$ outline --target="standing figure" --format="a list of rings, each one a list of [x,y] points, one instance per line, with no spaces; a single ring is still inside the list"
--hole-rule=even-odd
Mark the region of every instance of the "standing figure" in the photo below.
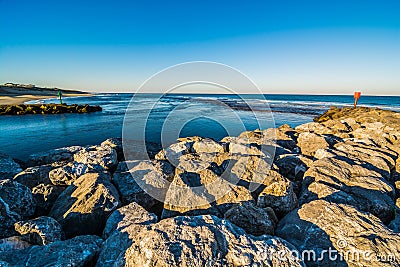
[[[359,97],[360,99],[361,93],[362,92],[355,92],[354,95],[354,108],[356,108]]]
[[[58,97],[60,101],[61,106],[63,104],[62,99],[62,93],[60,89],[58,91]]]

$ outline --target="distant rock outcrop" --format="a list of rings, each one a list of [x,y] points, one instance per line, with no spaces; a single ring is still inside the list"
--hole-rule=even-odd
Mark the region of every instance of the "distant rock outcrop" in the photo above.
[[[0,115],[15,115],[38,114],[51,114],[72,113],[87,113],[101,111],[103,110],[100,106],[80,105],[50,104],[21,104],[19,105],[0,105]]]

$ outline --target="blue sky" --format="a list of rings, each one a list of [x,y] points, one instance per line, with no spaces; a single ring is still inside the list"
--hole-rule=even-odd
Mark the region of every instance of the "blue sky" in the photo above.
[[[0,0],[0,82],[32,83],[43,86],[54,86],[92,91],[135,91],[140,84],[153,74],[171,65],[197,60],[221,62],[238,69],[253,79],[265,93],[348,94],[357,89],[367,94],[400,95],[400,1],[344,1],[340,0],[332,1],[208,1],[75,1],[42,1]]]

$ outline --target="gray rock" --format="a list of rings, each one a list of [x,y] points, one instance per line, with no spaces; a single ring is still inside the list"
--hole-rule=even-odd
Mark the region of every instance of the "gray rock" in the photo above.
[[[395,218],[388,224],[388,228],[390,228],[393,232],[398,233],[400,233],[400,218],[399,214],[396,214]]]
[[[10,251],[28,248],[32,246],[33,245],[25,241],[22,237],[18,236],[11,236],[13,237],[3,238],[5,239],[0,239],[0,253],[8,251]],[[1,263],[0,261],[0,266],[2,266]]]
[[[48,184],[40,184],[32,188],[32,192],[33,198],[36,204],[35,216],[40,216],[47,215],[51,209],[54,203],[60,194],[64,191],[65,187],[56,186]]]
[[[347,204],[353,206],[362,211],[370,212],[378,217],[387,223],[394,217],[394,201],[393,199],[395,195],[394,188],[383,178],[382,174],[376,171],[369,165],[344,157],[334,157],[326,158],[316,161],[312,167],[305,173],[305,179],[303,183],[303,189],[300,199],[300,203],[305,203],[317,199],[324,199],[331,202]]]
[[[273,139],[278,145],[283,147],[291,151],[297,147],[296,143],[293,139],[294,133],[295,135],[295,130],[288,125],[287,124],[279,127],[275,129],[276,128],[270,128],[263,131],[264,136],[266,136],[270,139]]]
[[[56,162],[69,161],[73,160],[73,155],[82,149],[84,148],[80,146],[70,146],[72,147],[67,147],[55,149],[49,151],[33,154],[29,156],[27,161],[26,164],[28,166],[37,166],[49,164]]]
[[[26,186],[30,188],[32,188],[40,184],[51,184],[49,177],[49,172],[56,167],[51,164],[47,165],[37,166],[28,168],[14,176],[13,180]]]
[[[132,244],[135,235],[144,227],[157,222],[157,217],[154,213],[149,213],[136,203],[134,202],[113,212],[109,218],[103,233],[103,237],[107,239],[104,243],[103,248],[99,256],[96,266],[114,266],[114,263],[120,254],[125,252]]]
[[[89,165],[84,163],[74,162],[69,162],[68,164],[52,170],[49,172],[48,176],[50,180],[53,185],[68,185],[72,184],[75,180],[84,174],[88,173],[103,172],[106,170],[102,166],[98,165]]]
[[[223,179],[210,170],[206,169],[198,173],[194,173],[184,172],[177,170],[175,177],[168,190],[164,203],[164,207],[161,218],[166,218],[181,215],[196,215],[211,214],[221,216],[236,203],[247,201],[254,201],[250,191],[242,186],[235,185]]]
[[[278,156],[274,162],[278,168],[280,174],[292,181],[302,181],[304,174],[308,168],[308,166],[312,164],[312,160],[309,159],[301,155],[297,154],[283,154],[285,155]],[[317,152],[319,151],[318,149]]]
[[[169,161],[172,165],[177,166],[179,163],[179,158],[183,155],[190,153],[191,147],[193,143],[187,140],[184,141],[172,144],[168,147],[157,154],[156,159],[165,159]]]
[[[310,252],[315,253],[315,259],[312,254],[304,254],[307,266],[400,266],[400,259],[398,256],[400,252],[400,236],[392,232],[376,217],[370,214],[359,211],[349,205],[330,203],[323,200],[315,200],[302,206],[290,213],[279,222],[276,234],[296,246],[300,252]],[[383,261],[381,257],[387,258],[392,256],[393,261]],[[332,251],[332,257],[329,256],[329,251]],[[344,256],[340,258],[339,253]]]
[[[158,222],[158,219],[156,215],[147,211],[142,207],[138,204],[134,202],[131,203],[116,210],[110,215],[106,223],[103,233],[103,238],[106,239],[115,231],[120,231],[125,228],[132,224],[140,224],[144,225]]]
[[[91,147],[86,147],[75,154],[74,155],[74,161],[81,163],[92,165],[99,165],[108,170],[114,171],[118,164],[117,152],[110,146],[89,146]]]
[[[9,237],[15,234],[14,228],[13,226],[16,221],[26,218],[33,215],[35,210],[35,204],[30,190],[25,186],[11,180],[0,180],[0,238]]]
[[[222,145],[215,141],[209,138],[204,138],[193,143],[192,148],[192,150],[196,153],[217,153],[224,152],[224,148]]]
[[[110,177],[106,174],[90,173],[82,176],[71,185],[65,189],[57,199],[48,215],[54,218],[61,224],[66,235],[68,237],[84,234],[100,234],[103,228],[109,214],[116,209],[120,205],[118,192],[110,181]]]
[[[289,253],[296,248],[282,239],[266,235],[255,237],[251,235],[247,235],[244,230],[230,223],[229,221],[220,219],[214,216],[207,215],[190,217],[185,216],[172,218],[163,220],[158,223],[141,228],[140,231],[131,236],[132,245],[125,252],[120,254],[114,266],[219,266],[304,266],[301,260],[295,257],[289,257],[283,258],[277,255],[279,251],[283,251],[279,253]]]
[[[292,182],[282,177],[281,179],[277,181],[272,183],[268,186],[259,194],[257,202],[258,206],[263,208],[267,207],[271,207],[275,212],[278,217],[282,217],[292,210],[296,208],[298,204],[298,200],[296,195],[293,190],[293,186]]]
[[[232,159],[224,161],[221,166],[222,166],[224,172],[222,175],[223,178],[231,183],[246,187],[248,189],[252,192],[256,192],[259,193],[263,186],[267,186],[276,179],[277,173],[271,172],[271,162],[270,158],[261,157],[252,155],[253,156],[247,156],[243,155],[236,159]]]
[[[318,135],[314,133],[307,132],[303,132],[301,133],[300,133],[297,140],[297,144],[300,148],[302,154],[308,156],[314,156],[316,151],[319,149],[324,149],[329,148],[329,144],[323,136]]]
[[[224,218],[228,220],[234,224],[240,227],[246,231],[246,233],[251,234],[257,236],[266,234],[270,235],[274,235],[275,228],[278,220],[272,208],[267,207],[263,208],[258,207],[251,202],[242,202],[244,203],[235,204],[224,214]]]
[[[7,155],[0,152],[0,180],[8,179],[12,179],[16,174],[22,171],[22,170],[19,164],[15,162],[12,158]]]
[[[171,164],[166,161],[161,161],[156,160],[152,161],[130,161],[126,163],[120,163],[119,170],[130,169],[127,171],[115,172],[113,178],[113,182],[120,193],[122,204],[126,205],[133,202],[136,202],[148,210],[154,210],[164,199],[171,180],[172,180],[174,169]]]
[[[117,153],[118,159],[118,161],[122,161],[124,160],[123,147],[122,138],[109,138],[101,143],[100,146],[109,146],[114,149]]]
[[[100,250],[103,240],[96,236],[85,235],[87,236],[80,236],[67,240],[54,242],[45,246],[33,246],[29,248],[14,251],[0,252],[0,264],[4,264],[6,266],[60,266],[81,267],[94,265],[96,257]]]
[[[115,231],[108,237],[104,243],[96,264],[96,267],[113,267],[116,260],[117,260],[121,253],[125,253],[126,250],[131,246],[133,241],[135,237],[146,225],[132,223],[125,227]]]
[[[25,221],[16,222],[14,226],[16,231],[27,241],[32,244],[41,245],[46,245],[53,242],[62,240],[64,235],[62,229],[61,225],[54,219],[50,217],[43,217],[45,216],[34,219]]]

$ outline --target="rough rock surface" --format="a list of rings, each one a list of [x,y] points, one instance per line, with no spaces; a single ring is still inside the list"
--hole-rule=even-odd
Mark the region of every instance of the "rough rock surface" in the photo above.
[[[73,159],[73,155],[82,149],[84,148],[80,146],[70,146],[72,147],[67,147],[55,149],[49,151],[38,153],[33,154],[29,156],[27,162],[26,160],[26,165],[29,166],[37,166],[49,164],[56,162],[68,161],[72,161]]]
[[[291,181],[283,179],[272,183],[263,190],[258,197],[257,204],[261,208],[270,207],[274,210],[278,217],[282,217],[292,210],[296,208],[298,204],[298,200],[296,195],[293,190],[293,186]]]
[[[109,146],[114,149],[117,153],[118,159],[118,161],[122,161],[124,160],[123,147],[122,138],[109,138],[101,143],[100,146],[104,147],[105,146]]]
[[[66,266],[77,267],[92,266],[95,262],[96,256],[100,251],[103,240],[97,236],[85,235],[87,236],[80,236],[67,240],[54,242],[45,246],[34,246],[25,249],[2,252],[0,252],[0,266]]]
[[[3,238],[5,239],[0,239],[0,253],[3,252],[16,250],[28,248],[32,246],[33,245],[25,241],[22,237],[18,236],[11,236],[13,237]],[[1,263],[0,261],[0,265],[1,267]]]
[[[149,161],[137,161],[121,162],[113,176],[113,182],[120,193],[122,204],[126,205],[133,202],[136,202],[144,207],[148,210],[152,210],[156,209],[160,202],[164,200],[165,196],[174,173],[174,169],[172,165],[166,161],[159,160]]]
[[[100,234],[106,221],[108,215],[120,205],[118,192],[111,182],[108,174],[89,173],[82,176],[63,191],[54,204],[48,216],[55,218],[61,224],[66,235],[68,237],[84,234]]]
[[[118,163],[118,158],[117,153],[111,146],[105,145],[107,146],[94,146],[86,147],[75,154],[74,155],[74,161],[82,163],[92,165],[99,165],[108,170],[113,170],[117,167]]]
[[[98,165],[90,165],[82,163],[77,162],[73,161],[63,166],[56,168],[52,170],[48,173],[48,177],[53,185],[59,185],[63,186],[72,184],[75,180],[84,174],[88,173],[103,172],[106,170],[102,166]]]
[[[250,201],[254,201],[250,191],[244,187],[232,184],[223,179],[210,170],[207,169],[198,173],[177,172],[168,190],[164,203],[164,208],[162,214],[162,218],[167,218],[183,214],[188,215],[194,215],[211,214],[223,217],[223,215],[233,204]]]
[[[114,263],[120,254],[125,252],[132,244],[133,237],[144,227],[157,222],[157,215],[148,212],[136,203],[134,202],[117,210],[112,213],[107,222],[103,235],[106,240],[103,245],[103,248],[99,256],[96,266],[114,266]]]
[[[382,219],[384,222],[388,222],[394,217],[394,188],[384,179],[380,173],[375,171],[367,165],[361,162],[359,163],[348,158],[338,157],[329,157],[316,161],[312,167],[305,173],[305,180],[302,185],[304,189],[301,195],[301,203],[305,203],[317,199],[324,199],[331,202],[347,204],[351,205],[363,211],[368,211]]]
[[[35,219],[24,221],[22,221],[15,223],[15,230],[27,241],[32,244],[41,245],[46,245],[52,242],[62,240],[64,235],[62,229],[61,225],[54,219],[50,217],[40,217]]]
[[[276,225],[278,220],[272,208],[269,207],[263,208],[258,207],[251,202],[242,202],[244,203],[235,204],[224,214],[224,218],[228,220],[234,224],[240,227],[246,231],[246,233],[251,234],[257,236],[266,234],[273,235],[275,230]]]
[[[22,171],[22,170],[19,164],[17,163],[11,158],[7,155],[0,152],[0,180],[6,179],[10,179],[16,175],[18,173]]]
[[[25,186],[11,180],[0,180],[0,238],[9,237],[15,234],[14,227],[14,223],[22,219],[28,218],[34,214],[35,208],[35,203],[33,199],[31,191]]]
[[[49,173],[49,172],[56,167],[52,164],[47,164],[49,165],[44,165],[32,167],[30,167],[19,173],[14,176],[13,180],[26,186],[30,188],[32,188],[40,184],[50,184]]]
[[[288,241],[299,249],[299,251],[314,251],[316,256],[308,258],[308,253],[304,259],[308,266],[398,266],[400,262],[399,254],[400,250],[400,235],[396,234],[391,231],[376,217],[367,213],[361,212],[350,206],[342,204],[336,204],[321,200],[316,200],[303,205],[298,209],[294,210],[279,222],[277,230],[277,235]],[[392,262],[383,260],[383,257],[387,257],[396,255]],[[336,250],[336,255],[333,251],[331,259],[328,253],[329,249]],[[339,252],[343,254],[343,261],[339,256]],[[332,261],[334,255],[338,258]],[[359,259],[356,258],[358,252]]]
[[[304,133],[300,133],[297,140],[297,144],[300,148],[302,154],[308,156],[314,156],[316,151],[320,149],[328,148],[329,146],[328,142],[326,141],[324,137],[310,132],[302,132]]]
[[[196,142],[193,143],[192,148],[192,150],[196,153],[215,153],[224,152],[224,147],[220,144],[211,139],[207,138],[196,141]]]
[[[63,187],[50,185],[48,184],[40,184],[32,188],[32,192],[33,198],[36,204],[36,208],[35,213],[36,216],[40,216],[47,215],[58,197],[63,191],[65,188]]]
[[[185,216],[172,218],[163,220],[158,223],[141,228],[139,232],[132,236],[132,245],[127,249],[125,253],[121,253],[114,266],[231,266],[304,266],[302,262],[297,258],[286,258],[282,259],[277,254],[278,251],[289,252],[296,249],[283,240],[278,238],[266,235],[258,237],[248,235],[240,228],[232,224],[226,220],[222,220],[214,216],[207,215],[190,217]]]
[[[116,210],[110,215],[106,223],[103,233],[103,238],[106,239],[115,231],[120,231],[128,226],[132,224],[140,224],[144,225],[154,223],[156,223],[158,220],[157,216],[153,213],[147,211],[137,203],[133,202]]]

